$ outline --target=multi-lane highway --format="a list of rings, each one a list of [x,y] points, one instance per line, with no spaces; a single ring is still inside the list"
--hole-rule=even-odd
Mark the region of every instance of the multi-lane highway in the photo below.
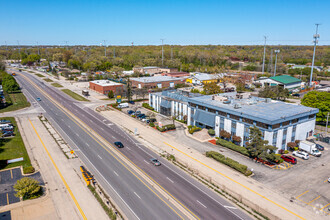
[[[93,172],[104,188],[115,200],[129,219],[186,219],[192,217],[198,219],[252,219],[248,215],[188,175],[147,148],[117,126],[97,113],[72,99],[62,92],[49,86],[30,74],[23,72],[18,72],[16,79],[23,88],[23,92],[28,93],[28,97],[32,97],[33,102],[37,97],[41,98],[40,105],[45,111],[48,118],[58,126],[60,132],[67,141],[74,146],[77,154]],[[179,209],[169,201],[151,185],[155,185],[160,188],[179,205]],[[153,157],[159,158],[162,165],[158,167],[153,166],[149,161]],[[111,145],[116,141],[121,141],[125,147],[118,149]],[[142,176],[147,176],[152,183],[148,183]],[[139,175],[141,171],[143,175]]]

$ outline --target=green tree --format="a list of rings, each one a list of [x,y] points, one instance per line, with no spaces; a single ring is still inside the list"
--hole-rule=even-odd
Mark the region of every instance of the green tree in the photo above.
[[[316,121],[319,122],[326,122],[327,113],[330,111],[330,93],[326,92],[312,91],[310,92],[309,92],[302,98],[301,103],[302,105],[319,109],[319,113],[316,114]]]
[[[215,83],[206,83],[203,87],[203,91],[206,95],[217,94],[222,92],[220,86],[219,86]]]
[[[7,92],[8,93],[12,93],[12,92],[20,90],[19,84],[16,81],[12,76],[6,73],[6,74],[3,75],[2,82],[3,90]]]
[[[108,94],[108,96],[110,99],[114,98],[114,93],[111,89]]]
[[[16,192],[18,192],[14,195],[19,198],[22,198],[23,200],[36,198],[40,196],[42,188],[40,186],[38,181],[32,178],[28,177],[23,177],[22,179],[18,180],[14,187],[13,187]]]
[[[280,100],[284,100],[289,97],[290,94],[288,90],[283,88],[282,86],[267,86],[267,85],[261,90],[260,90],[258,95],[259,97],[275,99]]]

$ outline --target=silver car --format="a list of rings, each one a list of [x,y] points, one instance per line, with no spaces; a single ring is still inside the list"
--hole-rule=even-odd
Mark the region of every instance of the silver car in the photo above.
[[[160,166],[161,164],[157,159],[153,158],[149,160],[152,161],[150,162],[156,166]]]

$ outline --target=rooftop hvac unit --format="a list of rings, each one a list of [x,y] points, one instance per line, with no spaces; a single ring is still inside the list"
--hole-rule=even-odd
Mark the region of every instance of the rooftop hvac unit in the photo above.
[[[235,110],[236,109],[241,108],[241,105],[237,103],[235,104],[234,105]]]
[[[222,102],[225,104],[230,104],[232,102],[229,100],[227,100]]]
[[[270,103],[271,101],[271,99],[270,98],[266,98],[265,101],[265,103]]]

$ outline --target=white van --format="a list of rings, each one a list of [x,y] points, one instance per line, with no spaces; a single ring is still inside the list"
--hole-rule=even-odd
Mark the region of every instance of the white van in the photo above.
[[[118,106],[118,108],[129,108],[129,107],[128,103],[120,103]]]

